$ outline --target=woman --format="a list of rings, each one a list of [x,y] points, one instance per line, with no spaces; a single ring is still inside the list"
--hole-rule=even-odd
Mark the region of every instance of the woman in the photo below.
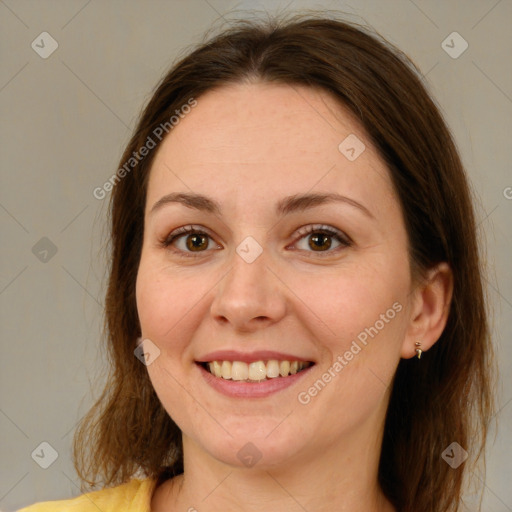
[[[471,195],[451,134],[410,61],[383,39],[352,23],[308,15],[283,21],[241,22],[207,42],[177,63],[161,82],[142,115],[116,174],[110,179],[112,258],[105,316],[113,370],[104,391],[75,436],[75,466],[84,483],[106,487],[73,500],[30,506],[27,511],[72,510],[202,511],[263,510],[439,512],[460,510],[463,482],[482,453],[493,408],[492,385],[493,367]]]

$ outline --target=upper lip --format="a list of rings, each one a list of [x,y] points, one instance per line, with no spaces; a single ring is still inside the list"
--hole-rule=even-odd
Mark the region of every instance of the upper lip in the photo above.
[[[214,361],[239,361],[247,363],[250,363],[258,361],[279,360],[306,362],[314,362],[310,359],[301,357],[296,355],[273,351],[265,350],[250,352],[241,352],[234,350],[218,350],[204,355],[197,359],[197,362],[202,363]]]

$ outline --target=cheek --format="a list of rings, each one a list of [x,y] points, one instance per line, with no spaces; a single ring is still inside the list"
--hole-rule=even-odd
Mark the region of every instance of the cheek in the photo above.
[[[388,264],[383,256],[376,264],[362,262],[328,273],[319,272],[314,275],[302,275],[300,279],[292,280],[291,273],[288,282],[294,282],[293,291],[303,304],[303,309],[310,318],[315,318],[320,332],[328,338],[336,339],[332,343],[334,347],[338,344],[343,347],[342,341],[352,340],[367,329],[377,324],[377,329],[383,333],[391,331],[396,332],[401,329],[401,318],[405,316],[397,314],[397,309],[403,309],[408,290],[408,275],[394,266]],[[400,304],[393,308],[394,303]]]
[[[194,357],[192,340],[196,338],[202,324],[207,321],[209,310],[208,298],[214,289],[219,278],[214,272],[199,272],[195,269],[181,269],[171,268],[160,259],[149,256],[141,259],[137,276],[136,293],[137,309],[143,338],[148,338],[158,346],[162,357],[148,367],[151,378],[167,380],[168,384],[172,384],[170,377],[164,373],[160,376],[155,372],[162,366],[174,375],[180,375],[183,379],[191,370]]]
[[[357,424],[381,402],[392,381],[400,356],[400,352],[406,324],[406,301],[409,281],[408,274],[403,270],[408,267],[389,266],[386,257],[382,255],[374,264],[360,262],[355,269],[350,266],[330,275],[311,276],[297,280],[293,290],[304,303],[303,310],[308,316],[317,327],[311,331],[322,354],[321,368],[324,373],[318,382],[317,376],[302,387],[302,403],[310,401],[316,403],[312,407],[317,413],[332,416],[333,430],[338,423],[339,407],[354,413],[352,418],[345,418],[344,422]],[[326,405],[329,412],[323,411]]]
[[[321,373],[307,380],[301,388],[298,400],[312,415],[327,418],[323,427],[326,435],[336,437],[342,428],[348,431],[359,427],[386,402],[385,397],[389,390],[399,359],[406,321],[405,304],[407,279],[401,278],[402,282],[389,272],[389,277],[368,268],[351,275],[347,272],[325,279],[302,281],[301,287],[296,288],[298,297],[308,297],[304,301],[314,314],[309,313],[310,318],[319,317],[315,322],[319,329],[314,333],[317,346],[322,352]]]
[[[161,402],[172,419],[182,430],[193,431],[195,422],[190,419],[202,415],[196,400],[183,400],[183,385],[187,380],[187,373],[191,368],[187,350],[189,340],[195,328],[192,321],[196,311],[193,307],[199,300],[189,279],[181,279],[170,275],[163,269],[148,258],[142,258],[137,275],[136,294],[137,307],[143,338],[148,338],[158,346],[161,354],[146,368],[154,389]]]
[[[194,281],[190,279],[184,279],[170,273],[157,264],[148,259],[143,258],[139,267],[136,286],[136,294],[137,308],[143,336],[154,340],[159,344],[170,338],[175,336],[175,330],[179,328],[181,334],[184,320],[191,313],[193,313],[194,305],[200,301],[202,291],[193,286]]]
[[[158,276],[154,276],[143,268],[141,268],[138,275],[136,292],[137,308],[143,337],[147,337],[151,339],[160,339],[165,331],[171,328],[174,319],[168,314],[170,308],[165,307],[166,304],[170,304],[171,295],[168,289],[161,281]]]

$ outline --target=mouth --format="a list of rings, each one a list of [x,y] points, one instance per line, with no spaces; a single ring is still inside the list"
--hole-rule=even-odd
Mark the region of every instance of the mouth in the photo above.
[[[250,362],[225,360],[217,360],[202,362],[195,362],[201,367],[215,377],[222,380],[250,383],[259,383],[271,380],[280,380],[288,378],[301,372],[314,365],[314,363],[309,361],[287,360],[282,360],[270,359]]]

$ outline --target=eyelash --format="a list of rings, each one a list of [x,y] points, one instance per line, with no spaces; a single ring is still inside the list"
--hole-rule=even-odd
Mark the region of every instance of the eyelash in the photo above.
[[[300,236],[299,240],[311,234],[324,234],[335,238],[341,245],[333,250],[321,251],[315,253],[315,251],[305,251],[314,253],[321,257],[328,256],[337,251],[352,246],[352,240],[346,235],[340,231],[325,225],[312,225],[299,228],[296,234]],[[181,227],[177,229],[164,239],[160,241],[160,245],[184,257],[198,257],[201,253],[207,251],[199,251],[195,253],[178,249],[172,248],[172,243],[176,240],[185,235],[194,234],[198,234],[205,235],[213,240],[213,238],[203,229],[191,225]]]

